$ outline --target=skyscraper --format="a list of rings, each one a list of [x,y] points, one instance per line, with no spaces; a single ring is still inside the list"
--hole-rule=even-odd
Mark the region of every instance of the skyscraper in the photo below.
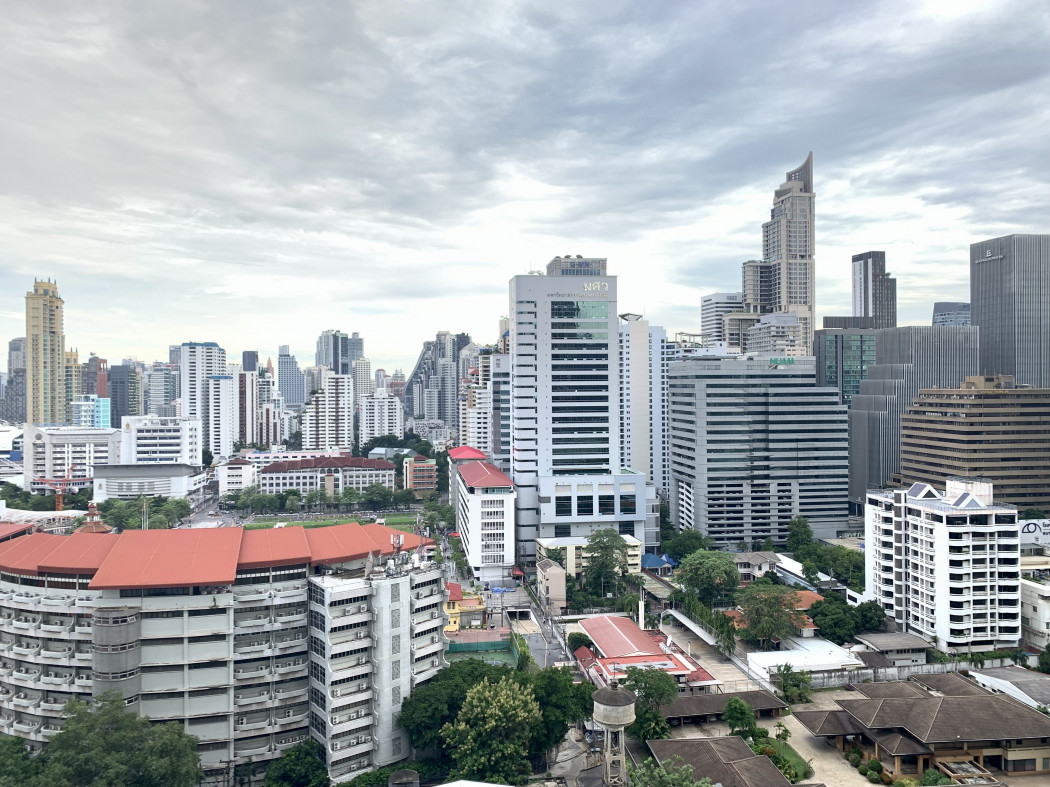
[[[205,444],[215,459],[232,456],[233,452],[233,445],[237,437],[239,424],[238,403],[236,384],[232,376],[224,374],[208,376],[207,381],[207,410],[204,424]]]
[[[807,355],[812,353],[815,301],[815,197],[813,185],[813,165],[811,152],[802,165],[786,174],[785,181],[776,191],[769,221],[763,224],[763,260],[771,269],[769,304],[773,312],[790,312],[798,315]]]
[[[257,371],[240,371],[235,378],[237,389],[238,411],[238,421],[237,440],[245,445],[249,445],[260,442],[259,435],[259,377]]]
[[[259,355],[257,351],[242,351],[242,372],[257,372],[259,364]]]
[[[9,341],[7,367],[8,373],[11,374],[17,369],[25,369],[27,364],[27,341],[26,337],[18,337]]]
[[[935,302],[933,312],[932,325],[971,325],[971,307],[969,302]]]
[[[198,419],[202,422],[204,444],[210,448],[213,438],[208,417],[209,394],[209,378],[216,375],[225,375],[227,367],[225,350],[213,342],[187,342],[180,345],[179,358],[181,417]],[[213,451],[216,456],[221,454]]]
[[[1012,375],[1018,384],[1050,389],[1050,253],[1050,234],[1038,235],[1012,235],[971,244],[970,277],[972,322],[981,329],[981,375]]]
[[[313,450],[342,449],[349,451],[353,448],[354,438],[354,390],[352,375],[337,375],[329,372],[323,375],[320,389],[314,392],[305,406],[302,415],[302,449]]]
[[[708,345],[720,342],[728,342],[727,333],[722,319],[725,315],[740,311],[743,305],[743,296],[741,292],[721,292],[702,296],[701,303],[701,330],[704,345]]]
[[[126,416],[137,416],[142,415],[141,402],[141,379],[138,371],[134,366],[121,364],[109,368],[109,393],[111,420],[111,427],[120,428],[122,423],[121,419]]]
[[[81,392],[86,395],[93,395],[103,398],[108,398],[108,361],[92,353],[82,367],[82,377]]]
[[[67,409],[66,416],[68,421],[72,420],[71,402],[81,399],[82,371],[77,350],[71,349],[65,351],[63,368],[64,376],[64,397]]]
[[[327,366],[334,374],[345,375],[351,373],[350,344],[350,339],[345,333],[335,330],[326,330],[318,337],[315,358],[315,366]]]
[[[278,388],[284,399],[285,405],[291,408],[300,408],[305,401],[306,395],[304,374],[301,370],[295,357],[290,354],[288,345],[280,345],[279,352],[277,374]]]
[[[896,280],[885,271],[885,251],[871,251],[852,256],[853,317],[872,317],[876,329],[896,327]]]
[[[661,493],[669,489],[668,454],[668,416],[667,403],[668,365],[673,355],[672,345],[668,342],[664,328],[650,325],[649,321],[636,314],[621,314],[619,329],[620,349],[620,467],[642,471]],[[647,534],[647,541],[659,542],[659,535]]]
[[[49,281],[34,281],[33,291],[26,294],[26,331],[27,335],[26,368],[27,422],[34,424],[63,424],[66,420],[65,342],[63,310],[64,303],[58,292],[56,283]]]
[[[839,392],[841,403],[849,406],[854,395],[859,392],[861,383],[867,376],[868,368],[875,364],[875,348],[877,331],[870,328],[854,328],[832,329],[826,327],[815,332],[814,348],[817,385],[835,387]],[[824,318],[827,327],[828,318]]]
[[[3,397],[0,401],[0,420],[15,424],[22,424],[26,419],[26,337],[21,337],[10,340],[8,350],[8,375],[4,388]]]
[[[357,332],[353,332],[350,336],[347,343],[347,358],[348,364],[352,365],[354,361],[364,357],[363,343],[363,339]]]
[[[351,364],[351,369],[353,380],[353,387],[355,410],[359,412],[361,409],[363,399],[373,394],[375,390],[371,370],[371,363],[369,359],[365,358],[358,358]]]

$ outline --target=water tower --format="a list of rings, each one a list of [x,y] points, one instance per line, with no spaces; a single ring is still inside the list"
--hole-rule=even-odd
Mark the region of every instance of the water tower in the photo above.
[[[603,779],[605,784],[614,787],[627,787],[627,779],[624,736],[624,729],[635,721],[635,694],[621,687],[614,681],[610,686],[599,689],[593,693],[593,721],[603,727],[605,731],[603,754]]]

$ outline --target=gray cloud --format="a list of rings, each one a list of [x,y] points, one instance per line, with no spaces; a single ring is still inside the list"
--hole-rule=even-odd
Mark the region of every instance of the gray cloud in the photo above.
[[[11,8],[0,58],[0,101],[6,109],[0,129],[0,338],[22,334],[20,299],[34,275],[56,277],[67,300],[69,343],[113,356],[163,357],[168,343],[212,337],[232,351],[288,343],[308,357],[317,333],[328,326],[361,331],[377,364],[408,365],[423,338],[444,327],[494,339],[509,277],[565,252],[607,255],[637,304],[671,331],[696,329],[700,293],[738,287],[739,262],[760,253],[760,226],[782,174],[814,150],[818,199],[818,311],[841,314],[849,304],[844,265],[851,252],[885,247],[901,284],[903,318],[926,321],[932,300],[966,296],[966,246],[976,238],[1016,231],[1047,231],[1050,70],[1047,9],[1039,2],[1004,2],[943,17],[904,1],[871,5],[820,2],[795,4],[463,3],[56,4]]]

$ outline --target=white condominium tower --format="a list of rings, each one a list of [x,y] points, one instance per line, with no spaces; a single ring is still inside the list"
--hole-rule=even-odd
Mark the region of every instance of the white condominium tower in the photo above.
[[[362,404],[359,439],[362,446],[373,439],[381,436],[392,435],[400,439],[404,436],[404,417],[402,405],[399,399],[388,396],[385,389],[381,389],[373,396],[369,396],[362,399]]]
[[[802,165],[786,174],[785,181],[775,192],[770,221],[763,223],[763,260],[770,267],[771,291],[768,306],[770,311],[797,314],[807,354],[812,354],[815,300],[815,249],[813,167],[811,152]]]
[[[321,389],[315,392],[305,406],[302,415],[302,446],[304,450],[352,449],[354,434],[354,388],[352,375],[325,373],[322,377]]]
[[[530,568],[535,562],[535,539],[541,537],[585,536],[597,529],[611,528],[643,540],[646,508],[645,475],[619,471],[619,333],[616,306],[616,277],[606,275],[606,259],[558,256],[548,264],[546,275],[518,275],[510,280],[512,390],[511,447],[512,477],[518,489],[516,512],[519,563]]]
[[[209,442],[210,436],[208,432],[207,407],[208,377],[227,374],[226,351],[214,342],[186,342],[179,347],[179,364],[181,411],[181,417],[201,419],[205,429],[205,443]]]

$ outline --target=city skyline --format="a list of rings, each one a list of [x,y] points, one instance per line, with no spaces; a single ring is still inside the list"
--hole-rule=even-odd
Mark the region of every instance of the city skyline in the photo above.
[[[853,8],[818,2],[804,7],[695,5],[663,8],[584,6],[399,11],[395,8],[213,8],[168,17],[165,9],[128,8],[99,17],[70,5],[65,13],[25,6],[14,12],[0,67],[10,78],[0,149],[5,150],[5,187],[0,194],[0,340],[25,335],[23,300],[34,278],[56,280],[66,303],[66,345],[110,359],[161,360],[172,343],[214,340],[232,355],[254,349],[275,361],[280,343],[308,366],[321,330],[359,331],[374,365],[410,370],[422,340],[440,330],[469,333],[477,342],[495,342],[508,280],[565,253],[605,257],[628,297],[621,305],[673,333],[699,330],[701,295],[739,289],[739,264],[759,257],[771,190],[813,149],[816,186],[816,319],[850,312],[850,257],[870,249],[885,250],[901,294],[898,324],[928,324],[933,300],[969,300],[969,244],[1009,234],[1046,232],[1048,174],[1040,164],[1047,142],[1046,10],[1032,1],[994,4],[902,3]]]

